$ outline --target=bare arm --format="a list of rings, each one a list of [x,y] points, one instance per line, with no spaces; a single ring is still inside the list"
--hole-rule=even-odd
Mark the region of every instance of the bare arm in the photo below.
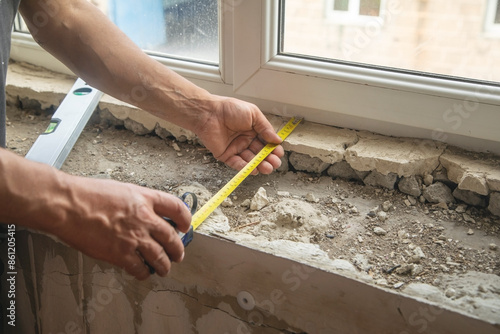
[[[0,222],[8,224],[18,224],[55,235],[71,246],[92,257],[106,261],[123,268],[140,280],[149,277],[149,271],[143,262],[143,257],[162,276],[166,275],[171,265],[170,261],[181,261],[183,256],[183,245],[175,230],[158,215],[168,216],[177,223],[179,229],[185,232],[190,226],[191,214],[182,201],[172,195],[129,184],[71,176],[49,166],[24,159],[0,147]]]
[[[235,99],[213,95],[190,82],[148,56],[131,41],[94,6],[85,0],[22,0],[20,9],[36,41],[64,63],[79,76],[95,87],[108,94],[137,106],[153,114],[194,132],[212,152],[216,158],[236,169],[241,169],[263,146],[263,142],[281,143],[281,139],[276,134],[267,120],[255,105]],[[259,171],[267,174],[280,165],[280,158],[283,154],[283,149],[279,146],[259,167]],[[39,17],[49,17],[40,21]]]

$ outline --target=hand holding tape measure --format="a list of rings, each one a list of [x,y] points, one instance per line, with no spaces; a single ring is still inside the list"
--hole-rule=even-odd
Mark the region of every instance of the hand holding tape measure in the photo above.
[[[185,248],[193,239],[193,233],[201,224],[243,181],[279,144],[268,144],[219,191],[197,211],[197,196],[193,193],[184,193],[181,198],[186,205],[190,208],[192,214],[191,227],[187,233],[178,232]],[[303,119],[293,117],[288,122],[277,134],[284,141],[288,136],[298,125]],[[176,226],[174,222],[168,218],[163,218],[175,228]],[[146,263],[148,266],[152,275],[154,272],[153,267]],[[190,197],[190,202],[188,202]]]

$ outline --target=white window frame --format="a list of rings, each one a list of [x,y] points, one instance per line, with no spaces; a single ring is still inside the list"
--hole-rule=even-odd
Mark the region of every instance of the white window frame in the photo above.
[[[488,0],[485,17],[485,32],[486,36],[490,37],[499,38],[500,36],[500,23],[495,23],[496,14],[496,10],[500,0]]]
[[[334,23],[341,25],[362,25],[374,19],[380,20],[380,23],[383,23],[383,10],[385,7],[385,0],[381,0],[379,16],[368,16],[359,14],[360,6],[360,0],[349,0],[348,11],[342,11],[334,10],[334,4],[335,0],[326,0],[325,5],[326,17]]]
[[[234,90],[239,94],[287,104],[286,115],[302,115],[309,121],[349,128],[367,130],[389,135],[436,139],[469,149],[486,150],[500,153],[500,87],[458,80],[451,80],[423,75],[412,75],[407,73],[299,58],[279,54],[277,22],[280,9],[278,0],[247,0],[235,8],[234,21],[239,23],[234,30],[234,68],[238,70],[234,75]],[[389,0],[388,7],[399,2]]]
[[[500,153],[500,88],[492,85],[393,71],[295,57],[278,54],[278,34],[279,0],[221,0],[220,47],[220,67],[153,56],[158,60],[213,93],[241,98],[257,104],[263,111],[285,116],[303,116],[307,121],[360,130],[367,130],[387,135],[433,139],[470,149]],[[37,45],[29,35],[14,33],[12,47],[12,58],[64,72],[64,68]],[[399,1],[388,0],[387,8]]]

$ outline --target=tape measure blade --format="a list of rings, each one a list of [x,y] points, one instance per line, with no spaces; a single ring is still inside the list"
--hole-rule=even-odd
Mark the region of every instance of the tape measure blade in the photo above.
[[[191,225],[195,231],[207,217],[237,188],[246,178],[278,145],[276,144],[268,144],[249,162],[221,189],[211,198],[193,215]],[[287,138],[288,136],[302,120],[301,118],[298,119],[293,116],[287,123],[278,133],[279,137],[283,140]]]

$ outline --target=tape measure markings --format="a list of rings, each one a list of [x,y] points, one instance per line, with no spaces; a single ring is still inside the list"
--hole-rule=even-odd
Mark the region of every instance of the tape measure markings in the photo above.
[[[192,226],[194,230],[224,201],[239,185],[279,144],[268,144],[221,189],[207,202],[192,216]],[[302,120],[301,118],[291,118],[287,123],[277,134],[284,141],[288,136]]]

